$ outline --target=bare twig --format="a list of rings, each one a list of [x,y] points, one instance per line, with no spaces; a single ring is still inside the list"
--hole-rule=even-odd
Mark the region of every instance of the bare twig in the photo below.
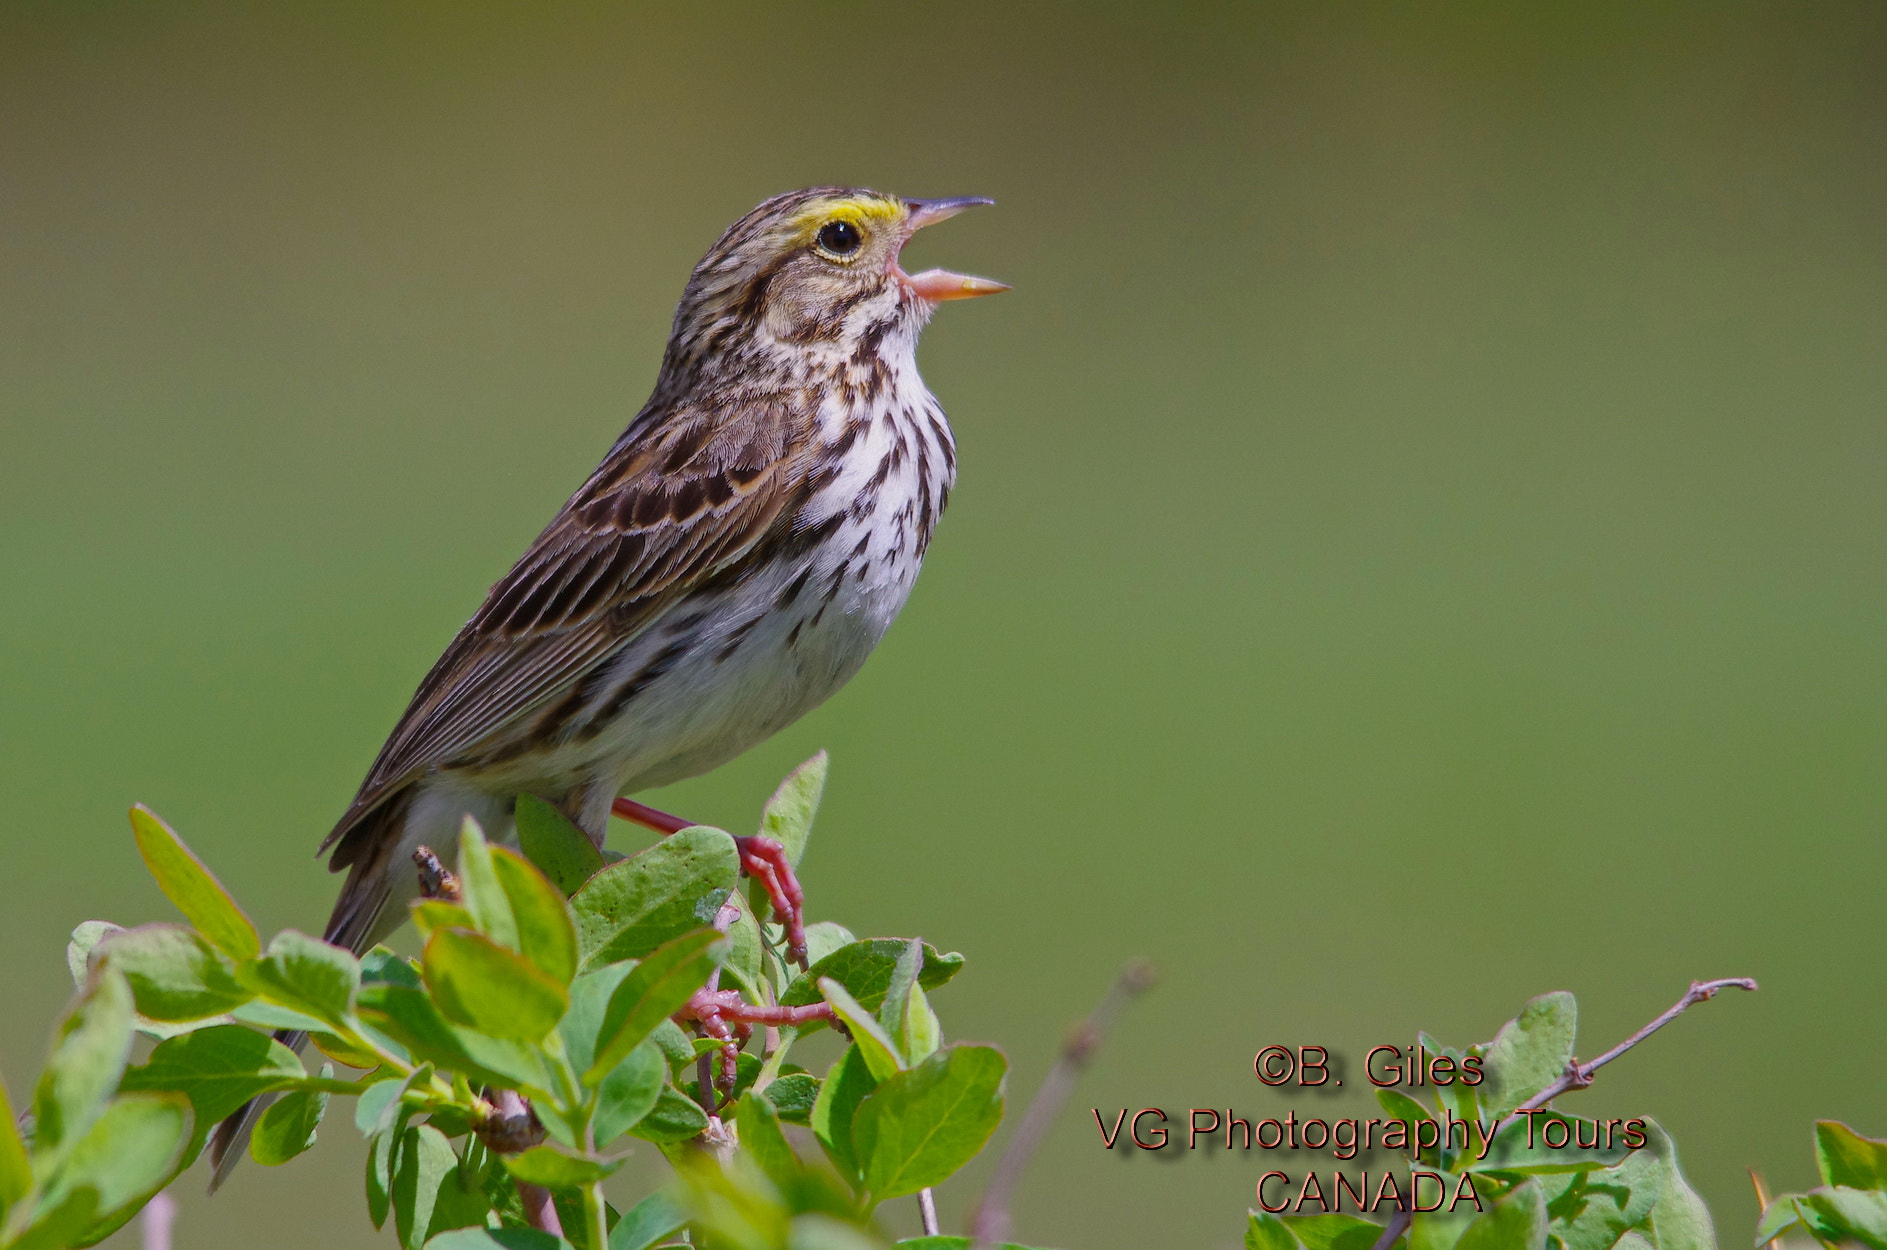
[[[142,1213],[140,1224],[141,1250],[171,1250],[171,1232],[176,1213],[176,1200],[166,1191],[161,1191],[149,1200]]]
[[[940,1230],[932,1188],[925,1187],[917,1194],[924,1235],[928,1237],[938,1236]]]
[[[1521,1104],[1497,1125],[1492,1136],[1519,1120],[1528,1112],[1542,1108],[1563,1093],[1585,1088],[1592,1084],[1597,1070],[1617,1059],[1674,1020],[1695,1004],[1711,999],[1723,988],[1736,988],[1752,992],[1758,989],[1757,981],[1750,978],[1726,978],[1704,982],[1694,982],[1675,1004],[1625,1040],[1583,1066],[1575,1059],[1569,1062],[1561,1077],[1532,1098]]]
[[[997,1164],[970,1224],[974,1250],[986,1250],[1008,1238],[1012,1224],[1010,1207],[1017,1184],[1073,1088],[1080,1073],[1086,1068],[1125,1006],[1153,985],[1156,971],[1147,961],[1136,961],[1123,969],[1093,1013],[1068,1031],[1059,1058],[1044,1079]]]
[[[1726,978],[1703,982],[1693,982],[1684,995],[1671,1007],[1619,1044],[1586,1064],[1571,1060],[1562,1076],[1539,1093],[1521,1104],[1498,1123],[1489,1135],[1490,1140],[1529,1112],[1541,1109],[1562,1094],[1591,1086],[1599,1069],[1614,1061],[1674,1020],[1695,1004],[1711,999],[1722,989],[1735,988],[1753,992],[1758,989],[1757,981],[1749,978]],[[1399,1206],[1371,1250],[1389,1250],[1409,1227],[1411,1215],[1406,1206]]]
[[[1397,1207],[1385,1229],[1371,1250],[1389,1250],[1408,1229],[1412,1218],[1411,1211],[1405,1203]]]

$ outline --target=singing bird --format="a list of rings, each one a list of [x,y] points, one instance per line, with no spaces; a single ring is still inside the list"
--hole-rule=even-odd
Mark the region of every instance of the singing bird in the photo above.
[[[514,802],[528,792],[553,802],[600,846],[612,808],[666,831],[688,823],[618,797],[697,775],[728,761],[815,708],[857,672],[906,602],[956,476],[956,447],[943,411],[918,374],[914,353],[919,333],[940,302],[1007,290],[1004,284],[942,270],[904,273],[899,253],[915,231],[989,199],[906,199],[859,188],[818,187],[772,197],[731,225],[696,266],[682,294],[653,393],[599,465],[500,582],[430,670],[322,849],[347,877],[324,938],[361,953],[396,929],[417,891],[415,849],[450,846],[468,814],[495,840],[515,842]],[[796,891],[786,864],[749,838],[742,863],[766,878],[797,939]],[[218,1181],[236,1163],[258,1104],[221,1125],[212,1153]]]

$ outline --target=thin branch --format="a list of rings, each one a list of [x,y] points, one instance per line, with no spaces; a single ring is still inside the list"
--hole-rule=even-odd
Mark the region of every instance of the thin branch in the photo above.
[[[924,1235],[928,1237],[938,1236],[940,1228],[937,1215],[933,1191],[930,1187],[925,1187],[917,1194]]]
[[[1498,1123],[1489,1135],[1490,1140],[1529,1112],[1541,1109],[1562,1094],[1591,1086],[1598,1070],[1617,1059],[1667,1025],[1695,1004],[1711,999],[1722,989],[1735,988],[1753,992],[1759,988],[1752,978],[1725,978],[1703,982],[1693,982],[1684,995],[1671,1007],[1619,1044],[1586,1064],[1571,1060],[1562,1076],[1539,1093],[1521,1104]],[[1371,1250],[1389,1250],[1409,1227],[1412,1215],[1405,1206],[1399,1206]]]
[[[161,1191],[149,1200],[142,1213],[140,1225],[141,1250],[170,1250],[172,1225],[175,1218],[177,1206],[175,1199],[166,1191]]]
[[[1671,1007],[1619,1044],[1583,1066],[1575,1059],[1569,1062],[1561,1077],[1532,1098],[1521,1104],[1497,1125],[1493,1135],[1522,1118],[1526,1112],[1543,1108],[1559,1095],[1591,1085],[1598,1070],[1617,1059],[1677,1018],[1693,1005],[1711,999],[1724,988],[1736,988],[1752,992],[1758,989],[1758,983],[1752,978],[1726,978],[1704,982],[1693,982],[1684,995]]]
[[[985,1250],[1007,1239],[1012,1227],[1010,1206],[1019,1180],[1071,1092],[1081,1071],[1087,1067],[1125,1006],[1153,985],[1156,973],[1150,962],[1136,961],[1123,969],[1093,1013],[1068,1031],[1058,1060],[1045,1077],[998,1162],[970,1224],[974,1250]]]
[[[1383,1233],[1373,1246],[1371,1250],[1389,1250],[1408,1229],[1413,1216],[1407,1205],[1398,1205]]]

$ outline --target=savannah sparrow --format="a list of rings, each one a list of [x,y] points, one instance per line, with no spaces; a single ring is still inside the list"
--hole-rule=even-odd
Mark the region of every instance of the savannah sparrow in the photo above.
[[[938,302],[1007,290],[996,282],[935,269],[908,276],[898,253],[914,231],[988,199],[909,200],[861,189],[819,187],[772,197],[727,229],[694,270],[680,301],[653,394],[593,473],[501,581],[433,667],[322,849],[349,874],[324,935],[328,941],[362,952],[399,926],[416,891],[415,849],[448,846],[468,813],[496,840],[515,840],[514,803],[525,792],[553,801],[600,846],[611,810],[667,831],[687,823],[617,796],[704,773],[746,750],[816,707],[855,674],[904,604],[955,477],[955,446],[943,413],[915,369],[915,340]],[[777,848],[743,839],[743,865],[767,880],[803,962],[795,886]],[[219,1133],[218,1175],[231,1165],[248,1116],[236,1117]]]

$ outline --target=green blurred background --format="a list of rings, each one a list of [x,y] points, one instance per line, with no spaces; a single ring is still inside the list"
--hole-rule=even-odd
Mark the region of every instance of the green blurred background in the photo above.
[[[121,4],[12,2],[0,10],[0,578],[0,785],[4,786],[0,1067],[18,1096],[69,986],[59,952],[74,922],[168,915],[133,855],[122,810],[142,799],[174,821],[267,927],[319,925],[335,884],[310,856],[432,658],[643,401],[686,270],[723,226],[770,192],[824,181],[999,200],[915,244],[913,260],[1001,276],[1015,293],[941,311],[921,355],[961,441],[962,481],[909,611],[861,677],[825,708],[745,759],[656,801],[740,830],[781,773],[823,745],[835,771],[807,872],[814,914],[964,950],[970,970],[937,1000],[951,1031],[1008,1047],[1018,1107],[1062,1035],[1129,955],[1154,956],[1166,978],[1103,1054],[1022,1190],[1020,1232],[1065,1247],[1232,1246],[1266,1156],[1103,1153],[1087,1107],[1364,1110],[1370,1101],[1266,1097],[1247,1067],[1262,1044],[1320,1042],[1353,1059],[1374,1043],[1485,1038],[1532,993],[1575,990],[1590,1056],[1666,1006],[1692,976],[1756,975],[1763,992],[1703,1007],[1577,1096],[1580,1111],[1661,1117],[1733,1246],[1752,1225],[1746,1164],[1783,1186],[1811,1183],[1811,1117],[1887,1132],[1881,830],[1887,811],[1887,495],[1887,10],[1878,5],[1296,6]],[[212,1206],[187,1179],[178,1248],[366,1244],[357,1139],[342,1117],[306,1162],[245,1172]],[[948,1225],[980,1187],[978,1171],[944,1193]]]

